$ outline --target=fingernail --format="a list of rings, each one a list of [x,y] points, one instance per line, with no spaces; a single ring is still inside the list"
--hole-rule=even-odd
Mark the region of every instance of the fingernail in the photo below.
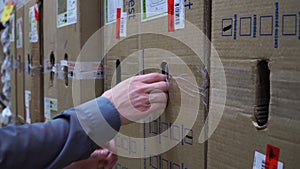
[[[108,150],[106,149],[104,149],[100,151],[100,154],[103,155],[107,155],[108,154]]]

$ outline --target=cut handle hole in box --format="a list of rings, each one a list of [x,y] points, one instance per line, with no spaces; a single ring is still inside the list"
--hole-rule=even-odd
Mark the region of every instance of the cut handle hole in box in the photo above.
[[[117,59],[116,62],[116,84],[120,83],[121,81],[121,64],[119,59]]]
[[[263,129],[267,127],[267,125],[269,117],[270,94],[270,71],[269,67],[268,62],[267,60],[262,60],[258,62],[257,67],[256,89],[255,108],[254,113],[254,117],[253,122],[257,129]]]
[[[68,87],[69,86],[68,79],[68,67],[66,64],[64,67],[63,65],[64,76],[65,86]],[[68,61],[68,55],[69,54],[65,53],[64,58],[64,60]]]
[[[50,58],[50,84],[52,87],[54,79],[54,74],[53,69],[55,65],[55,56],[52,50],[51,52],[49,60]]]

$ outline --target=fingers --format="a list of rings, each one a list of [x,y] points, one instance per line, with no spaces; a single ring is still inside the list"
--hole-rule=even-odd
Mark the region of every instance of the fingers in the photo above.
[[[112,153],[110,153],[106,160],[107,160],[107,162],[104,168],[107,169],[112,169],[116,163],[118,159],[117,155],[116,155]]]
[[[95,150],[91,155],[92,158],[103,159],[104,159],[109,155],[109,151],[106,149],[102,149],[100,150]]]
[[[116,155],[108,150],[106,149],[100,149],[102,150],[97,150],[92,153],[91,156],[92,159],[97,160],[97,167],[104,167],[106,169],[112,169],[115,164],[116,163],[118,159],[117,155]]]
[[[160,92],[162,91],[167,92],[168,90],[168,86],[167,82],[163,81],[159,82],[149,84],[145,84],[145,92],[149,93],[152,92],[157,92],[161,91]]]
[[[164,75],[160,73],[151,73],[149,74],[137,76],[134,78],[137,80],[139,80],[145,83],[152,83],[162,81],[166,81],[166,75]]]

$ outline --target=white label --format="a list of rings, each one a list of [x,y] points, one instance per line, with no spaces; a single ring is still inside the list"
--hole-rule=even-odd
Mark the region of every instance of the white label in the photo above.
[[[30,105],[31,95],[31,91],[25,90],[25,102],[26,116],[26,121],[27,123],[31,123],[30,112]]]
[[[77,0],[57,0],[57,26],[58,28],[66,26],[77,23]]]
[[[117,12],[117,8],[121,8],[121,11],[123,11],[123,0],[105,0],[105,22],[106,26],[108,24],[114,23],[116,22]]]
[[[13,14],[12,13],[10,17],[11,27],[10,38],[10,42],[14,42],[15,40],[15,15]]]
[[[174,13],[175,17],[174,15],[175,25],[175,30],[182,29],[184,29],[185,25],[185,13],[184,0],[174,0],[174,11],[175,11]]]
[[[55,116],[56,116],[58,112],[57,99],[51,98],[49,98],[45,97],[44,100],[44,115],[46,120],[50,120]]]
[[[127,35],[127,13],[126,12],[122,12],[121,16],[120,25],[120,37],[126,37]]]
[[[141,12],[142,17],[142,21],[145,21],[155,19],[163,16],[167,16],[168,12],[168,1],[166,0],[141,0],[141,4],[142,14]]]
[[[22,18],[18,18],[17,21],[17,30],[16,34],[17,44],[16,43],[17,48],[22,48],[23,44],[23,22]]]
[[[68,61],[66,60],[61,60],[61,66],[68,66]]]
[[[30,25],[29,40],[31,43],[35,43],[38,42],[38,26],[37,21],[35,15],[34,6],[33,6],[29,8],[29,13]]]
[[[255,152],[253,167],[253,169],[265,169],[265,163],[266,155],[263,154],[258,152]],[[283,163],[279,161],[278,164],[278,168],[276,169],[283,169]]]

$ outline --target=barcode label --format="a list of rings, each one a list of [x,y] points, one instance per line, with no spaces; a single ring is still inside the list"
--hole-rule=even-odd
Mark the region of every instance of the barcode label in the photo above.
[[[184,29],[185,26],[184,21],[185,15],[184,0],[173,0],[175,1],[174,6],[174,11],[175,11],[174,13],[175,17],[174,15],[175,21],[175,30],[182,29]]]
[[[126,37],[127,35],[127,13],[126,12],[122,12],[121,14],[120,27],[120,37]]]
[[[254,160],[253,165],[253,169],[266,169],[266,165],[268,166],[265,161],[266,155],[263,154],[258,152],[255,152]],[[283,169],[283,163],[279,161],[278,160],[278,165],[277,169]]]

